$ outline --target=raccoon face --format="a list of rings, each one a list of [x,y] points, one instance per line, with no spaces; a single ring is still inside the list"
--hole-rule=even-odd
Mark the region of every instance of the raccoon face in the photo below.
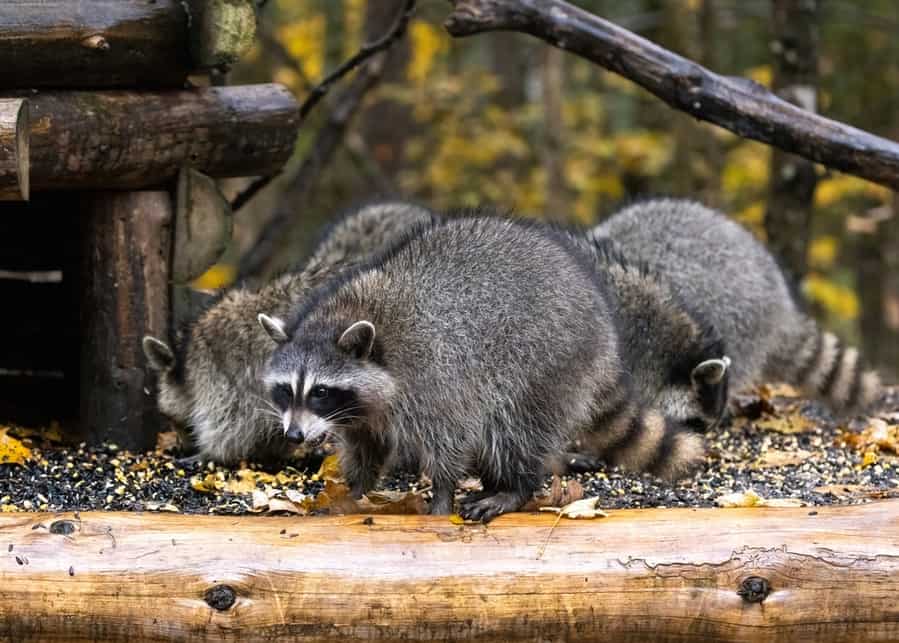
[[[690,381],[688,385],[672,386],[663,391],[656,400],[659,408],[664,415],[678,420],[691,430],[702,433],[716,428],[722,419],[726,410],[728,395],[728,368],[731,360],[726,356],[721,358],[705,360],[694,367],[690,374]]]
[[[304,337],[289,341],[282,323],[272,317],[264,321],[259,321],[279,345],[264,380],[271,399],[281,414],[284,437],[293,442],[320,441],[330,434],[335,435],[344,430],[360,429],[376,430],[384,425],[381,419],[395,388],[393,378],[373,358],[375,343],[375,327],[370,321],[357,321],[341,332],[337,340],[324,328],[304,329]]]
[[[144,336],[142,343],[143,351],[151,369],[157,373],[158,391],[158,409],[181,429],[186,428],[189,424],[192,404],[190,397],[184,385],[175,375],[176,367],[176,358],[170,347],[164,342],[151,336]]]

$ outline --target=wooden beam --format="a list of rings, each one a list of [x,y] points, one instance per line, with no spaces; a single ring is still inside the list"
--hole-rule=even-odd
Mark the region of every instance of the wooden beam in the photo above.
[[[102,639],[221,641],[253,640],[354,641],[442,640],[739,641],[857,642],[895,639],[899,626],[899,502],[888,501],[856,506],[785,509],[702,509],[622,510],[595,521],[557,520],[546,514],[510,514],[484,526],[456,526],[446,517],[377,515],[322,518],[299,518],[93,513],[0,515],[0,620],[9,639],[82,641]]]
[[[189,166],[212,177],[254,176],[274,172],[282,166],[293,151],[299,125],[297,102],[285,87],[274,84],[153,91],[40,92],[30,97],[31,117],[31,190],[82,189],[143,189],[162,185],[174,179],[182,167]]]
[[[154,192],[112,192],[87,195],[83,206],[82,243],[83,259],[81,293],[80,421],[84,437],[91,442],[112,441],[125,448],[146,449],[154,446],[160,422],[156,408],[152,374],[147,371],[140,341],[145,334],[168,337],[171,228],[173,206],[168,192]]]
[[[25,201],[29,200],[29,144],[30,138],[28,102],[24,98],[5,99],[0,98],[0,200],[8,200]]]
[[[255,36],[254,0],[39,0],[4,0],[0,5],[0,65],[0,88],[42,87],[181,87],[190,72],[232,64],[247,51]]]
[[[725,128],[742,137],[753,139],[899,191],[899,144],[795,106],[781,99],[762,86],[746,78],[721,76],[625,29],[562,0],[450,0],[454,8],[445,25],[450,34],[459,37],[494,31],[515,31],[529,34],[591,61],[640,85],[674,108]]]

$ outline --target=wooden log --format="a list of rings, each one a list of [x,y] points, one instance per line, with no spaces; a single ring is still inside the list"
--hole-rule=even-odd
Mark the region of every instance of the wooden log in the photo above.
[[[29,145],[30,137],[28,104],[26,99],[15,98],[13,99],[0,99],[0,200],[28,201],[29,197]]]
[[[450,0],[454,9],[444,25],[452,36],[461,37],[492,31],[516,31],[532,35],[550,44],[585,58],[640,85],[674,108],[725,128],[742,137],[756,140],[899,191],[899,144],[795,106],[779,98],[762,86],[746,78],[722,76],[563,0]]]
[[[78,189],[136,189],[158,186],[174,179],[181,167],[188,166],[215,178],[266,174],[278,170],[292,154],[299,126],[298,105],[290,92],[280,84],[256,85],[155,91],[43,92],[30,96],[31,118],[31,185],[33,190]]]
[[[189,168],[181,170],[178,179],[171,281],[179,285],[186,284],[202,274],[220,258],[227,248],[232,236],[233,222],[230,204],[213,179]]]
[[[181,87],[191,71],[231,64],[246,52],[255,35],[253,0],[83,0],[77,3],[70,0],[4,0],[0,5],[0,60],[6,61],[0,68],[0,87]]]
[[[80,419],[84,437],[91,442],[110,440],[126,448],[145,449],[154,446],[161,419],[156,409],[152,375],[147,371],[140,341],[145,334],[168,337],[170,252],[171,240],[172,204],[168,191],[147,192],[96,193],[86,197],[83,214],[81,306]]]
[[[545,514],[510,514],[486,526],[456,526],[446,517],[377,515],[323,518],[231,517],[105,513],[0,515],[0,619],[10,640],[354,641],[358,640],[601,641],[782,641],[851,642],[896,640],[899,629],[899,503],[888,501],[865,505],[790,509],[622,510],[596,521],[561,520]]]

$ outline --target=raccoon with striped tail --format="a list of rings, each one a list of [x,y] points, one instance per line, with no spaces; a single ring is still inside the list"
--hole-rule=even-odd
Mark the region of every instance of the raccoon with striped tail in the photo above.
[[[785,381],[810,395],[825,398],[836,412],[847,412],[866,406],[879,396],[882,387],[877,373],[863,369],[858,349],[844,345],[835,335],[821,330],[816,322],[802,312],[777,262],[763,245],[741,226],[721,213],[692,201],[672,199],[657,199],[634,204],[613,215],[590,232],[593,239],[612,238],[629,258],[650,264],[660,273],[679,297],[699,309],[724,339],[731,359],[730,382],[731,390],[738,390],[765,380]]]
[[[433,481],[432,513],[450,513],[457,480],[470,474],[480,475],[485,491],[462,500],[461,516],[485,521],[521,506],[541,484],[544,466],[582,431],[610,434],[610,442],[633,464],[676,477],[683,467],[671,463],[693,461],[702,450],[702,439],[661,416],[630,402],[631,380],[621,363],[615,324],[591,251],[564,233],[542,226],[493,217],[471,216],[424,228],[382,257],[317,289],[289,320],[261,314],[260,322],[278,345],[264,379],[274,404],[281,410],[284,435],[297,441],[314,441],[328,435],[337,441],[342,470],[356,497],[373,488],[381,472],[393,462],[414,462]]]
[[[423,207],[399,201],[373,202],[350,210],[329,229],[301,271],[285,274],[257,290],[239,287],[229,289],[209,308],[188,326],[174,349],[167,343],[152,337],[144,337],[143,348],[149,364],[158,374],[158,405],[161,412],[170,418],[188,442],[193,442],[198,452],[196,458],[230,464],[245,459],[281,459],[292,450],[278,428],[280,421],[261,383],[261,374],[273,351],[271,341],[257,322],[257,315],[264,311],[285,314],[304,298],[311,289],[337,272],[359,263],[398,240],[410,229],[431,222],[436,215]]]

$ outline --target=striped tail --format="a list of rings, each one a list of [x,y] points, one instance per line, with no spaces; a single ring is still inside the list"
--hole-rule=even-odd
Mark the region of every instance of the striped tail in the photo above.
[[[611,465],[615,465],[636,472],[648,472],[667,480],[675,480],[688,474],[704,461],[705,445],[703,437],[680,422],[653,410],[640,410],[627,403],[612,417],[605,418],[579,439],[579,448]],[[580,454],[564,454],[561,460],[568,473],[580,472],[583,467],[593,464],[592,459]]]
[[[846,412],[866,407],[880,396],[882,389],[880,377],[875,371],[864,370],[860,353],[855,347],[847,346],[834,334],[822,330],[809,318],[804,326],[805,331],[796,345],[794,367],[789,383],[801,389],[805,394],[826,400],[838,412]]]

